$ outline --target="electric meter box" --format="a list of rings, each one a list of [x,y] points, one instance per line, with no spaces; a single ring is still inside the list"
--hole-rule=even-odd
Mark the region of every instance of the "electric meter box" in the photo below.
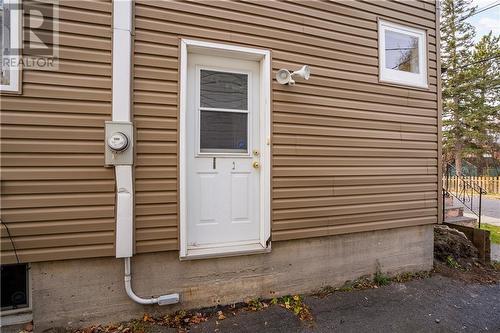
[[[133,144],[134,140],[133,135],[134,130],[132,122],[112,121],[105,121],[105,165],[133,165]]]

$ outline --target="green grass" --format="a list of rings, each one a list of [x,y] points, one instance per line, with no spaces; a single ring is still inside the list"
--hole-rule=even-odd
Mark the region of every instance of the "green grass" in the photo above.
[[[389,285],[391,283],[391,279],[386,275],[381,272],[378,269],[374,275],[374,279],[373,280],[376,285],[381,286]]]
[[[446,262],[449,267],[456,269],[460,268],[460,264],[450,255],[448,255],[446,259]]]
[[[490,224],[486,224],[482,223],[481,225],[481,229],[487,230],[490,231],[490,238],[491,242],[496,244],[500,244],[500,226],[495,226]]]
[[[484,196],[490,199],[495,199],[500,200],[500,194],[496,193],[490,193],[486,195],[484,195]]]

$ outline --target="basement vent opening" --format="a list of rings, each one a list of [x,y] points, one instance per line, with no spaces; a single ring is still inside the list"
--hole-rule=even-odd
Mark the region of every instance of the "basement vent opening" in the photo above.
[[[1,293],[1,311],[20,309],[29,307],[29,301],[28,292],[29,288],[28,283],[28,264],[9,264],[9,265],[0,265]]]

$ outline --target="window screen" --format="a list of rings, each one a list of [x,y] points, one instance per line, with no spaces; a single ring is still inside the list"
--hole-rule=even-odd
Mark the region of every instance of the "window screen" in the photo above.
[[[224,152],[247,152],[247,140],[248,134],[247,123],[248,113],[205,111],[201,111],[200,146],[201,152],[217,151]]]
[[[246,74],[224,72],[209,70],[201,70],[200,97],[200,107],[205,108],[233,109],[242,110],[247,110],[248,106],[248,75]]]
[[[248,74],[236,73],[202,69],[200,72],[200,131],[199,135],[200,153],[248,153],[248,148],[249,105],[248,98]]]

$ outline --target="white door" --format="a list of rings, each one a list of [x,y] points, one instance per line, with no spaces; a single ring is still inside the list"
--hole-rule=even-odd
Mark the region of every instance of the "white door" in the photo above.
[[[186,189],[187,251],[219,247],[231,247],[258,244],[260,240],[260,197],[260,172],[259,157],[260,153],[259,106],[259,62],[196,54],[190,54],[188,60],[187,76],[186,139]]]

